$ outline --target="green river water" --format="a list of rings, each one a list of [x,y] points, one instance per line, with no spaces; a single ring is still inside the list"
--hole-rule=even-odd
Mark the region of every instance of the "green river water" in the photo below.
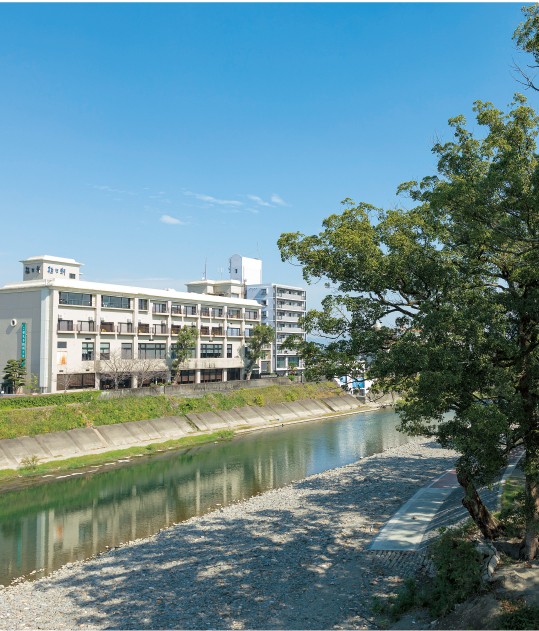
[[[88,471],[57,479],[47,478],[47,484],[35,484],[0,493],[0,584],[6,585],[19,577],[39,578],[69,562],[86,558],[126,541],[151,535],[163,528],[227,504],[323,471],[353,462],[361,458],[407,442],[409,437],[394,430],[399,418],[393,412],[381,410],[262,430],[241,436],[227,442],[162,453]]]

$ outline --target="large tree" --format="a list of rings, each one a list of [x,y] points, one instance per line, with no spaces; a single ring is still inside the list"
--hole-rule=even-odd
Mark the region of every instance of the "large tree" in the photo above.
[[[198,331],[196,327],[189,326],[182,326],[179,331],[174,349],[174,359],[172,363],[172,369],[175,371],[174,382],[178,383],[181,373],[181,368],[185,366],[188,359],[195,356],[194,352],[198,336]]]
[[[399,406],[400,428],[407,433],[434,437],[443,446],[458,449],[457,471],[459,481],[466,490],[465,505],[485,536],[495,539],[504,529],[483,505],[474,487],[494,482],[514,446],[522,440],[525,446],[526,499],[525,504],[525,557],[536,557],[539,504],[539,175],[536,147],[538,118],[523,96],[517,94],[506,115],[490,103],[476,102],[473,108],[484,137],[476,137],[466,129],[463,115],[449,121],[455,140],[432,147],[437,160],[437,173],[399,187],[412,201],[411,207],[384,211],[364,203],[354,206],[346,199],[344,212],[325,219],[322,233],[308,237],[299,233],[283,234],[279,240],[282,259],[301,263],[306,282],[325,278],[335,291],[324,299],[322,309],[308,312],[305,322],[308,332],[333,338],[328,344],[297,342],[310,374],[339,375],[358,365],[358,356],[367,360],[369,377],[376,378],[379,389],[405,393]],[[373,327],[378,320],[395,318],[394,326]]]
[[[26,380],[26,376],[25,359],[19,359],[17,360],[9,359],[4,369],[4,383],[11,387],[15,393],[18,393],[25,384]]]

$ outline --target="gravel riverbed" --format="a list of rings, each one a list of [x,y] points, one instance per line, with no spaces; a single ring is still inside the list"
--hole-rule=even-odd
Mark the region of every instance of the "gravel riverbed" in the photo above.
[[[0,629],[36,628],[41,629],[90,628],[147,629],[376,629],[370,611],[371,595],[392,592],[404,578],[425,566],[425,556],[415,553],[367,551],[367,546],[387,519],[426,482],[453,466],[457,454],[422,438],[338,469],[330,470],[179,524],[150,537],[128,543],[101,556],[64,566],[53,574],[34,582],[22,582],[0,590]]]

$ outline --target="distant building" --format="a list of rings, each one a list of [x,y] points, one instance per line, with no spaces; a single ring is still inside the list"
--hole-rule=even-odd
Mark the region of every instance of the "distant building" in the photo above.
[[[262,261],[256,258],[249,258],[236,254],[229,258],[229,265],[230,279],[239,281],[245,285],[262,283]]]
[[[117,352],[125,359],[143,358],[160,360],[169,376],[175,340],[181,326],[195,326],[200,333],[192,357],[178,376],[180,383],[194,383],[243,379],[245,341],[251,334],[253,326],[260,322],[261,306],[255,301],[244,300],[242,283],[233,281],[202,281],[207,291],[200,291],[200,283],[190,283],[188,293],[165,289],[161,290],[83,281],[79,270],[82,264],[72,259],[49,256],[37,256],[22,261],[23,281],[6,284],[0,291],[0,371],[10,359],[25,358],[27,373],[37,375],[41,392],[62,391],[65,384],[69,388],[103,388],[111,386],[100,374],[100,362],[108,360],[111,354]],[[125,387],[134,385],[130,378]]]
[[[283,349],[282,344],[286,338],[293,334],[299,335],[302,339],[306,338],[305,330],[298,324],[298,319],[306,315],[306,292],[304,288],[273,283],[246,285],[246,299],[255,300],[262,306],[261,323],[271,325],[275,331],[275,339],[271,349],[271,356],[267,359],[262,361],[262,373],[269,372],[285,375],[295,370],[302,371],[304,367],[303,361],[298,358],[297,353]]]

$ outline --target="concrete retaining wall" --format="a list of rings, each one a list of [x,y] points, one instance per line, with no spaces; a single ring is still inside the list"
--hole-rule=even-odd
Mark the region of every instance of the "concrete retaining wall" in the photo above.
[[[296,376],[293,381],[286,377],[270,377],[262,379],[250,380],[238,380],[227,382],[218,382],[195,384],[190,384],[123,389],[121,390],[109,390],[101,392],[99,396],[100,399],[106,399],[128,397],[158,396],[164,394],[168,396],[176,396],[192,398],[198,398],[203,396],[208,393],[219,392],[229,392],[241,389],[254,389],[274,385],[287,386],[304,382],[301,376]]]
[[[199,433],[224,429],[252,428],[269,427],[276,422],[294,421],[353,411],[362,404],[351,395],[314,400],[305,400],[260,406],[250,406],[222,411],[187,414],[186,418],[175,416],[87,428],[78,428],[66,431],[12,439],[0,440],[0,469],[16,468],[25,457],[37,456],[42,461],[47,461],[104,452],[126,447],[165,441]]]

